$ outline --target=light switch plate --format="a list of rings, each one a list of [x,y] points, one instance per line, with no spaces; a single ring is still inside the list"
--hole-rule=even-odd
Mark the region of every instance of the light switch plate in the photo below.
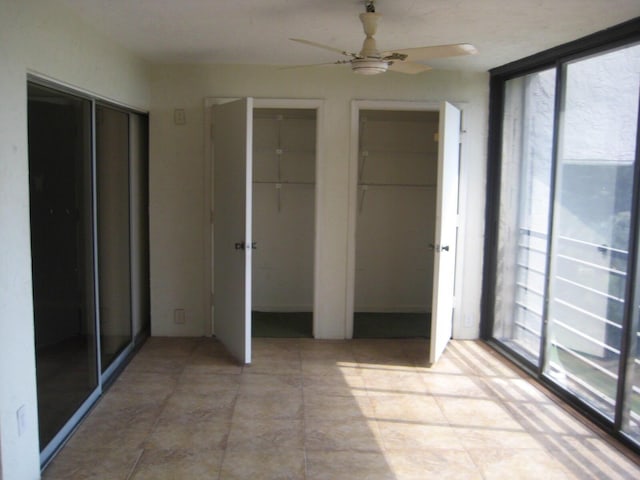
[[[175,110],[174,108],[174,123],[177,125],[182,125],[186,124],[186,114],[184,109],[180,108],[176,108]]]

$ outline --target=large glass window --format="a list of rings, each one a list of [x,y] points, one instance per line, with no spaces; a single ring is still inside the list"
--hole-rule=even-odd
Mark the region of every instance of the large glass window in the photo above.
[[[93,285],[92,215],[91,186],[91,104],[88,100],[35,85],[28,86],[29,177],[30,181],[30,210],[37,382],[40,444],[43,448],[47,445],[98,385]]]
[[[100,105],[96,109],[96,161],[97,185],[98,254],[100,315],[101,369],[106,370],[119,353],[132,341],[131,310],[130,229],[129,194],[129,113]]]
[[[614,418],[615,410],[626,289],[629,279],[627,270],[633,189],[633,176],[636,152],[635,144],[638,121],[638,90],[640,86],[640,46],[633,46],[571,62],[564,67],[565,77],[563,101],[559,117],[559,129],[552,248],[552,266],[550,278],[547,348],[545,374],[610,418]]]
[[[546,266],[553,135],[553,117],[555,97],[555,69],[549,69],[510,80],[505,84],[505,106],[503,116],[502,165],[497,265],[499,282],[496,290],[494,336],[509,345],[520,354],[532,361],[537,361],[540,352],[546,271]]]
[[[491,98],[500,100],[500,131],[492,131],[493,152],[500,156],[498,194],[488,193],[496,206],[493,253],[490,268],[493,273],[492,294],[487,296],[491,338],[531,367],[539,377],[606,424],[621,438],[634,440],[640,448],[640,352],[638,332],[640,321],[640,223],[639,212],[640,182],[637,145],[640,101],[640,45],[636,31],[634,39],[614,46],[598,45],[598,51],[583,51],[577,41],[563,56],[543,55],[535,67],[524,65],[522,75],[512,70],[494,74],[492,86],[501,90]]]
[[[636,281],[633,308],[633,321],[631,325],[629,338],[627,340],[629,344],[629,354],[626,360],[628,369],[625,384],[625,392],[622,425],[622,431],[636,442],[640,444],[640,282]],[[638,257],[636,264],[635,271],[637,276],[640,269],[640,257]]]

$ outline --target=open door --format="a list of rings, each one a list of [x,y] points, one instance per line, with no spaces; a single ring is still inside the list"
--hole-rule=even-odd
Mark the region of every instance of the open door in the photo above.
[[[214,209],[213,246],[214,334],[241,364],[251,363],[251,313],[252,193],[252,145],[253,99],[247,98],[213,107]]]
[[[457,224],[458,193],[459,153],[461,115],[459,109],[444,101],[440,109],[439,129],[438,168],[436,211],[436,222],[434,248],[434,284],[429,361],[434,364],[444,351],[452,334],[452,326],[454,291]]]

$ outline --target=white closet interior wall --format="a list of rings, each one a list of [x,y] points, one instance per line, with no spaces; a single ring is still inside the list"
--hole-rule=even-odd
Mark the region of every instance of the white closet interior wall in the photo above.
[[[253,270],[252,309],[259,311],[286,312],[313,312],[313,296],[315,184],[316,110],[298,109],[255,109],[253,130],[253,239],[256,243],[256,248],[253,252]]]
[[[358,209],[356,238],[355,312],[389,312],[422,313],[431,311],[433,283],[433,251],[428,248],[435,236],[435,210],[436,200],[438,112],[386,111],[360,111],[360,137],[358,179]]]

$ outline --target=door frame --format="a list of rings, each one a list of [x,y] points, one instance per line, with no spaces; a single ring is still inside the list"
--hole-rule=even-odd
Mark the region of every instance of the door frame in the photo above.
[[[214,302],[213,281],[213,197],[213,125],[211,117],[211,110],[213,106],[237,100],[245,97],[205,97],[204,102],[204,150],[203,173],[203,248],[205,269],[203,267],[203,294],[204,332],[205,336],[212,336],[215,332],[215,323],[213,309]],[[323,146],[325,118],[324,107],[325,101],[321,99],[307,99],[263,98],[253,97],[253,108],[296,109],[316,110],[315,201],[314,224],[313,311],[313,335],[315,339],[317,327],[316,323],[320,300],[318,293],[319,280],[318,275],[320,261],[319,257],[320,223],[324,201],[324,195],[323,158]]]
[[[418,111],[433,112],[440,113],[441,101],[417,101],[377,100],[351,100],[351,122],[348,173],[349,178],[348,189],[347,259],[346,266],[346,288],[347,286],[345,309],[345,338],[349,339],[353,338],[354,323],[355,295],[356,247],[356,235],[358,191],[359,138],[360,116],[360,110]],[[459,302],[460,280],[462,276],[460,270],[461,263],[460,254],[456,251],[456,272],[453,320],[454,326],[460,311]],[[448,101],[459,109],[463,115],[465,102]],[[459,183],[458,204],[460,205],[462,187]],[[459,225],[458,234],[460,238],[461,230]]]

